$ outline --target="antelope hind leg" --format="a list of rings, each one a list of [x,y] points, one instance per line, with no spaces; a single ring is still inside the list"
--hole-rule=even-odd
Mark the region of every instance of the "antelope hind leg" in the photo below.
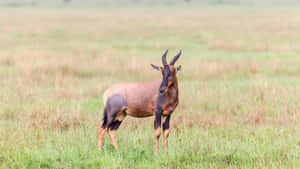
[[[127,103],[124,97],[120,95],[116,94],[112,96],[107,100],[107,120],[108,134],[116,151],[118,150],[116,139],[115,140],[116,131],[119,127],[121,123],[126,116]]]
[[[103,138],[106,132],[107,132],[107,128],[102,128],[101,125],[98,129],[98,146],[99,150],[101,150],[103,141]]]
[[[118,129],[122,122],[122,121],[117,120],[115,121],[111,124],[109,129],[108,132],[109,135],[112,143],[115,150],[118,151],[118,147],[115,136],[116,134],[117,129]]]

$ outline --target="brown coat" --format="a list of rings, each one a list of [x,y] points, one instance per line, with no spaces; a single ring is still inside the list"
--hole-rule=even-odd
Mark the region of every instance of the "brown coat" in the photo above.
[[[114,85],[105,91],[103,95],[104,105],[105,106],[107,99],[114,94],[118,94],[124,97],[127,102],[128,106],[125,114],[135,117],[146,117],[153,116],[155,113],[157,101],[159,93],[159,89],[162,79],[156,79],[156,80],[149,82],[122,83]],[[164,109],[163,115],[168,115],[172,113],[175,109],[178,103],[178,96],[177,79],[175,78],[176,81],[168,89],[165,94],[165,97],[163,105],[163,111]]]

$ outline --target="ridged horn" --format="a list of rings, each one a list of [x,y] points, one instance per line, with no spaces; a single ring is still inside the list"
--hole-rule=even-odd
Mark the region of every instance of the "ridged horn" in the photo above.
[[[168,48],[162,56],[162,62],[164,66],[169,64],[167,64],[166,56],[168,52]]]
[[[174,57],[170,63],[170,65],[174,65],[177,60],[180,56],[182,52],[182,50],[180,50],[178,54],[175,56]]]

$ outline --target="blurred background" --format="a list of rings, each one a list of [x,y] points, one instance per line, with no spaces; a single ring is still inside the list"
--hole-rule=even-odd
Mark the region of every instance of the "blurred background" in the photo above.
[[[299,1],[295,0],[260,0],[262,1],[256,0],[88,0],[84,1],[76,0],[1,0],[1,5],[4,6],[11,7],[34,6],[47,6],[58,7],[64,5],[74,6],[81,7],[93,7],[97,8],[101,7],[105,8],[106,7],[143,7],[141,6],[148,7],[175,7],[181,6],[194,7],[209,6],[224,5],[247,6],[264,6],[268,7],[281,6],[290,6],[299,5]]]
[[[0,0],[0,168],[297,168],[300,164],[300,103],[300,1],[292,0],[116,0]],[[150,63],[161,65],[161,55],[169,48],[168,60],[182,49],[183,54],[176,64],[182,66],[182,71],[178,74],[180,98],[180,103],[171,119],[171,132],[169,138],[169,152],[166,156],[162,151],[158,157],[154,156],[154,139],[153,118],[138,119],[127,117],[117,132],[117,139],[120,149],[119,153],[115,153],[108,137],[105,138],[103,151],[98,151],[96,139],[98,126],[101,122],[103,114],[102,93],[110,86],[116,83],[137,81],[145,82],[160,78],[161,74],[151,68]]]

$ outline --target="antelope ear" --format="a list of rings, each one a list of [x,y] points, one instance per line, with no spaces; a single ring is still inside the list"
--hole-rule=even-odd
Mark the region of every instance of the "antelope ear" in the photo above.
[[[180,64],[177,68],[176,66],[176,72],[180,72],[181,70],[181,66]]]
[[[151,64],[150,64],[155,70],[160,71],[161,71],[161,68],[158,66]]]

